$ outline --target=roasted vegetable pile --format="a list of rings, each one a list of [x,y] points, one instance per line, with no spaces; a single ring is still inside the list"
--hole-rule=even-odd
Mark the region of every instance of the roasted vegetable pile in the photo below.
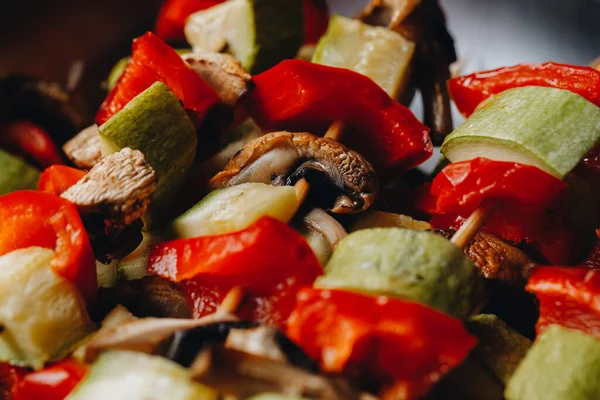
[[[457,57],[437,0],[375,0],[355,19],[329,15],[325,2],[317,0],[165,0],[154,30],[133,40],[131,55],[121,53],[104,84],[108,91],[93,120],[80,113],[76,98],[59,86],[26,76],[0,79],[0,398],[10,400],[114,399],[389,400],[435,399],[588,400],[599,399],[600,341],[600,168],[600,70],[553,63],[525,64],[451,78],[450,65]],[[432,176],[417,168],[432,156],[435,144],[445,156]],[[406,107],[418,89],[424,102],[423,123]],[[450,110],[451,98],[467,120],[453,129]]]

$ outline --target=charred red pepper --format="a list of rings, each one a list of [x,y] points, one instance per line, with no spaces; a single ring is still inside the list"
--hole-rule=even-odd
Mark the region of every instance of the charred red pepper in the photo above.
[[[0,147],[23,158],[39,168],[44,168],[56,164],[65,164],[51,137],[40,127],[28,121],[14,121],[0,127]]]
[[[447,166],[435,177],[430,191],[437,199],[435,212],[439,214],[450,213],[468,214],[481,205],[484,199],[495,199],[501,201],[505,207],[522,209],[523,207],[540,208],[552,201],[556,195],[567,187],[565,183],[535,167],[512,162],[495,161],[483,158],[476,158],[472,160],[454,163]]]
[[[540,316],[536,326],[538,334],[551,324],[558,324],[565,327],[578,330],[596,337],[600,339],[600,272],[585,268],[565,267],[537,267],[533,272],[526,287],[528,291],[534,293],[539,301]]]
[[[344,133],[343,142],[353,149],[360,149],[360,153],[381,172],[387,172],[410,168],[419,164],[431,156],[433,148],[429,136],[429,129],[418,121],[411,111],[389,97],[380,87],[367,77],[346,69],[324,66],[299,60],[285,60],[274,67],[254,77],[255,88],[245,99],[245,105],[251,116],[265,128],[295,131],[325,132],[331,123],[337,120],[344,122],[348,128]]]
[[[304,238],[286,224],[269,217],[263,217],[245,230],[228,234],[177,240],[155,245],[149,259],[149,271],[175,282],[184,282],[182,286],[192,306],[197,317],[213,312],[228,290],[236,286],[245,286],[252,297],[240,315],[249,319],[276,323],[284,320],[292,310],[297,290],[303,285],[310,285],[322,272],[322,268]]]
[[[600,71],[590,67],[568,65],[549,62],[541,64],[524,64],[476,73],[451,79],[449,83],[450,93],[461,113],[468,117],[482,101],[493,95],[512,88],[527,86],[539,86],[556,88],[571,91],[585,98],[600,107]]]
[[[219,102],[219,98],[210,85],[206,82],[178,55],[176,51],[151,32],[147,32],[146,34],[134,40],[132,58],[116,84],[102,104],[96,118],[97,125],[101,125],[122,108],[132,99],[157,81],[165,83],[183,103],[184,107],[192,112],[195,119],[194,123],[198,126],[210,108]]]
[[[53,270],[75,284],[81,292],[84,298],[89,301],[95,299],[97,288],[97,282],[95,260],[89,238],[76,208],[73,204],[57,196],[37,191],[18,191],[0,197],[0,255],[19,249],[36,246],[53,249],[56,253],[51,265]]]
[[[85,171],[70,167],[61,165],[54,165],[44,170],[40,176],[40,179],[38,183],[38,190],[59,196],[69,188],[75,184],[86,175],[86,171]]]
[[[328,27],[330,16],[327,4],[325,0],[303,0],[304,22],[305,40],[305,44],[316,44],[326,31]]]
[[[84,365],[68,360],[64,360],[42,370],[26,374],[19,382],[16,386],[13,396],[13,400],[33,400],[37,399],[52,400],[61,400],[65,399],[86,374],[88,369]]]
[[[462,363],[476,343],[476,339],[466,331],[460,321],[421,304],[404,300],[370,296],[338,290],[324,290],[305,288],[298,295],[296,307],[287,322],[287,332],[291,339],[297,342],[308,354],[320,362],[323,369],[328,372],[343,373],[352,377],[366,376],[386,386],[403,387],[407,399],[415,399],[426,393],[429,388],[447,372]]]
[[[17,367],[7,363],[0,362],[0,399],[7,400],[15,400],[14,395],[18,385],[22,378],[27,372],[26,368]]]
[[[166,0],[162,6],[159,12],[155,28],[156,35],[167,41],[185,41],[184,28],[188,16],[195,12],[207,9],[222,3],[227,0]]]

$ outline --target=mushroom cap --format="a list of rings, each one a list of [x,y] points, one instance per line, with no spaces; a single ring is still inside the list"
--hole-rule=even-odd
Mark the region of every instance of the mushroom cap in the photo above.
[[[277,185],[292,185],[299,180],[315,173],[326,178],[327,183],[335,189],[337,196],[331,208],[332,213],[351,214],[364,211],[370,207],[375,200],[378,189],[377,177],[373,167],[360,155],[338,142],[308,133],[295,133],[282,131],[267,134],[246,144],[243,149],[234,156],[221,172],[210,180],[210,188],[215,189],[227,187],[247,182],[259,182]]]
[[[80,212],[85,214],[98,213],[115,227],[124,227],[142,216],[150,201],[150,197],[156,188],[157,182],[157,175],[151,166],[146,163],[144,155],[140,151],[125,148],[118,152],[102,158],[81,180],[64,192],[61,196],[76,205]]]

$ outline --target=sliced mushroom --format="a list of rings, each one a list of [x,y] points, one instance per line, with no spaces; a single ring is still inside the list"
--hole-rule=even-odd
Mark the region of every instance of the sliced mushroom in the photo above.
[[[450,76],[450,65],[456,61],[456,54],[452,37],[446,27],[444,13],[439,4],[438,0],[372,0],[359,16],[364,22],[374,25],[386,26],[398,32],[410,40],[416,43],[416,48],[413,68],[414,74],[412,85],[408,85],[409,88],[416,84],[422,95],[425,124],[432,128],[432,139],[435,145],[440,145],[444,138],[452,129],[452,117],[449,96],[446,83]]]
[[[232,107],[236,105],[238,101],[246,92],[252,88],[252,76],[245,70],[237,59],[230,55],[221,53],[202,52],[200,53],[189,53],[182,56],[192,67],[200,75],[212,86],[223,103]]]
[[[317,185],[318,189],[312,191],[320,195],[333,194],[334,200],[331,212],[345,214],[357,213],[368,209],[374,202],[378,188],[376,175],[371,165],[359,154],[334,141],[307,133],[293,133],[284,131],[271,133],[249,142],[227,165],[224,170],[211,179],[210,185],[213,189],[226,187],[248,182],[260,182],[277,185],[292,185],[303,177],[310,181],[311,186]]]
[[[118,305],[123,305],[137,317],[180,318],[192,318],[192,312],[184,296],[175,284],[163,278],[156,276],[151,276],[131,281],[122,281],[112,288],[100,289],[96,303],[90,311],[91,316],[96,320],[102,319],[104,315]]]
[[[60,196],[74,203],[83,214],[98,214],[107,222],[109,231],[119,231],[142,216],[146,210],[157,184],[157,175],[150,165],[146,163],[144,155],[140,151],[125,148],[120,151],[103,158],[93,167],[85,177],[67,190]]]
[[[76,166],[83,169],[90,169],[95,166],[102,156],[98,126],[94,124],[83,130],[69,141],[63,146],[63,151]]]
[[[100,352],[107,350],[127,350],[154,353],[161,344],[178,332],[193,329],[205,325],[212,325],[220,322],[235,321],[237,317],[222,313],[215,313],[199,319],[149,318],[131,320],[115,325],[111,325],[103,327],[92,335],[85,343],[75,350],[74,355],[79,361],[90,362],[94,360]]]
[[[304,223],[309,229],[322,235],[328,242],[332,249],[336,249],[337,245],[348,233],[340,223],[325,211],[316,207],[304,216]]]
[[[492,234],[484,232],[479,232],[464,249],[464,253],[470,258],[480,271],[485,278],[499,280],[520,285],[524,284],[527,280],[534,263],[523,251]],[[438,231],[437,232],[449,238],[453,235],[454,231],[450,230]]]
[[[210,385],[220,392],[238,399],[245,399],[258,394],[267,392],[280,393],[290,396],[305,396],[316,399],[329,400],[351,400],[360,398],[360,394],[352,388],[350,384],[340,378],[331,378],[304,370],[295,366],[235,350],[225,348],[219,345],[215,345],[199,354],[190,368],[190,374],[196,380]]]

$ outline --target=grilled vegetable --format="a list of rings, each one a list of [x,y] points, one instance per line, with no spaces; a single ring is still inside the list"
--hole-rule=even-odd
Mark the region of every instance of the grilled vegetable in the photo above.
[[[525,338],[496,316],[489,314],[483,314],[472,317],[468,320],[467,325],[468,330],[478,338],[479,342],[474,352],[503,384],[507,384],[517,367],[528,351],[531,346],[531,341]]]
[[[551,326],[557,324],[567,328],[583,332],[600,340],[600,308],[598,304],[600,297],[600,272],[583,268],[553,267],[539,267],[534,269],[526,289],[535,294],[539,302],[539,308],[540,316],[536,325],[536,330],[539,335]]]
[[[145,218],[148,226],[163,222],[170,208],[169,204],[177,194],[186,172],[194,161],[197,140],[194,127],[177,98],[164,83],[156,82],[132,100],[121,110],[100,127],[101,144],[103,155],[115,153],[126,146],[141,151],[144,155],[146,160],[158,174],[159,180],[148,213]]]
[[[415,47],[414,43],[409,41],[398,33],[383,27],[374,27],[355,20],[335,15],[330,21],[328,30],[318,43],[313,59],[314,63],[349,69],[362,74],[372,79],[393,98],[397,99],[407,83],[409,72],[409,67]]]
[[[324,371],[335,373],[345,373],[356,382],[371,379],[370,383],[380,382],[387,386],[387,390],[396,390],[404,396],[391,398],[419,398],[450,369],[462,363],[477,342],[463,327],[460,321],[428,307],[411,301],[381,297],[368,296],[339,290],[325,290],[306,288],[299,292],[295,308],[287,323],[287,332],[291,339],[300,345],[307,354],[320,362]]]
[[[406,298],[420,302],[459,318],[465,318],[472,309],[475,295],[478,290],[478,277],[476,268],[468,258],[458,248],[441,236],[431,233],[395,228],[374,228],[354,232],[341,241],[325,268],[325,275],[317,279],[316,286],[322,288],[334,288],[352,290],[381,295]]]
[[[188,19],[184,30],[187,41],[192,45],[194,51],[202,51],[219,52],[226,48],[237,58],[241,61],[244,68],[253,74],[260,73],[285,59],[294,57],[304,40],[302,10],[302,2],[298,0],[280,0],[275,2],[258,0],[231,0],[221,4],[192,14]]]
[[[600,366],[600,341],[592,337],[576,331],[553,325],[540,335],[523,361],[518,367],[508,384],[505,393],[506,400],[530,400],[534,399],[555,400],[571,399],[576,400],[587,400],[596,398],[600,392],[600,381],[596,379]]]
[[[77,341],[81,339],[92,330],[93,326],[87,315],[84,301],[74,285],[51,269],[51,264],[56,255],[53,250],[36,247],[30,247],[25,249],[15,250],[0,257],[0,324],[3,328],[0,334],[0,359],[17,365],[29,366],[38,369],[42,367],[45,362],[58,359],[65,355]]]
[[[409,110],[389,97],[385,91],[367,77],[346,69],[325,66],[298,60],[287,60],[254,78],[255,88],[245,99],[245,105],[249,113],[262,127],[288,130],[298,132],[324,132],[336,120],[342,121],[349,128],[341,141],[351,149],[357,150],[381,173],[402,170],[416,166],[431,156],[433,149],[428,133],[429,129],[419,122]]]
[[[181,282],[185,294],[194,308],[194,316],[197,317],[212,313],[232,287],[243,285],[251,297],[238,315],[245,319],[282,325],[290,312],[295,301],[295,295],[301,286],[312,284],[318,275],[322,274],[322,268],[304,238],[288,225],[266,215],[244,230],[226,234],[175,240],[154,246],[149,261],[149,271],[175,282]]]
[[[0,196],[17,190],[26,189],[32,189],[36,188],[40,173],[34,168],[18,157],[8,153],[1,149],[0,150],[0,171],[3,171],[0,175]]]
[[[170,361],[158,356],[152,356],[141,353],[126,351],[110,351],[100,356],[86,377],[67,398],[67,400],[102,400],[109,398],[116,400],[161,400],[167,398],[182,400],[218,400],[218,394],[206,386],[192,381],[184,368]]]
[[[451,79],[448,84],[451,95],[460,111],[465,115],[470,115],[480,103],[491,96],[516,87],[532,86],[549,87],[566,90],[576,93],[600,107],[600,71],[591,67],[560,64],[548,62],[543,64],[522,64],[510,67],[505,67],[490,71],[484,71]]]
[[[289,186],[276,187],[262,183],[245,183],[223,189],[217,190],[211,193],[200,202],[175,220],[171,227],[173,234],[179,238],[186,238],[230,233],[244,229],[263,216],[270,216],[285,222],[289,221],[299,206],[297,197],[294,188]]]
[[[94,257],[89,238],[76,208],[69,202],[56,196],[45,193],[32,191],[18,191],[0,197],[0,256],[16,250],[37,246],[47,248],[55,251],[51,264],[53,270],[71,282],[79,289],[86,301],[91,301],[96,297],[97,281]]]
[[[294,184],[301,178],[306,178],[313,186],[316,196],[310,196],[324,208],[330,208],[334,213],[345,214],[359,213],[369,208],[374,203],[378,188],[378,181],[371,165],[356,152],[349,149],[337,142],[306,133],[274,132],[251,141],[229,161],[223,170],[211,179],[210,184],[212,188],[222,188],[248,182],[261,182],[275,185]]]
[[[561,179],[578,164],[585,155],[600,139],[600,108],[582,97],[569,91],[551,88],[537,87],[527,87],[508,90],[497,95],[480,106],[472,116],[445,139],[441,149],[445,156],[452,162],[466,161],[478,157],[483,157],[500,161],[510,161],[537,167],[544,171]]]
[[[154,83],[159,81],[168,86],[178,99],[182,101],[184,107],[189,110],[195,125],[199,126],[210,108],[219,102],[219,98],[215,92],[180,56],[177,52],[152,33],[148,32],[146,34],[134,40],[132,58],[122,74],[102,104],[96,116],[96,122],[99,127],[103,124],[135,97],[146,90]]]

